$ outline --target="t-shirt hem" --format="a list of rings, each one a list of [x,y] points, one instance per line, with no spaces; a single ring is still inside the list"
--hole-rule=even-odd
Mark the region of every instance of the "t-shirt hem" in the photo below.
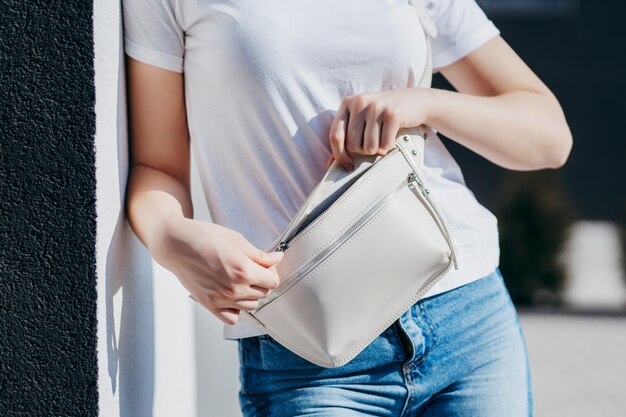
[[[124,37],[124,49],[127,54],[133,58],[148,64],[180,73],[183,73],[183,58],[169,53],[146,47],[138,44],[126,37]]]
[[[465,269],[461,276],[457,273],[461,271],[452,270],[432,287],[421,299],[429,298],[460,287],[485,277],[494,272],[499,265],[499,263],[496,259],[494,262],[488,263],[484,263],[474,266],[469,273]],[[472,278],[466,280],[465,276],[471,276]]]
[[[475,31],[471,36],[465,38],[459,42],[450,43],[442,50],[432,56],[433,73],[439,72],[440,69],[457,61],[464,57],[492,38],[500,35],[500,31],[491,20],[488,20],[484,26],[479,30]]]
[[[239,320],[236,325],[230,325],[224,324],[222,338],[225,340],[233,340],[250,337],[262,335],[267,333],[263,328],[256,324],[252,323],[248,321],[243,321],[241,314]]]

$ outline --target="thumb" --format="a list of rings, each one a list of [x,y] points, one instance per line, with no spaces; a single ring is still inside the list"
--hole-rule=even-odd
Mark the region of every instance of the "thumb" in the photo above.
[[[270,252],[266,252],[252,245],[250,245],[246,251],[246,253],[250,259],[261,265],[269,267],[281,261],[284,255],[284,252],[278,251]]]

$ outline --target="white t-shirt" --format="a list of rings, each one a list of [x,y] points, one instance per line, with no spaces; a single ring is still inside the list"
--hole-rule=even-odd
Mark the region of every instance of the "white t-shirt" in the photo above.
[[[240,232],[255,246],[265,249],[282,233],[305,199],[325,173],[325,164],[331,153],[328,133],[342,98],[353,94],[416,86],[425,66],[425,38],[416,10],[405,0],[123,0],[124,47],[127,54],[140,61],[184,74],[188,126],[201,182],[212,221]],[[460,168],[434,131],[426,141],[424,174],[427,184],[448,220],[457,241],[459,270],[452,270],[428,291],[427,297],[461,286],[489,274],[499,265],[499,242],[496,216],[478,202],[466,185]],[[432,45],[434,71],[458,60],[500,33],[473,0],[426,0],[427,9],[439,32]],[[241,319],[234,325],[224,325],[224,337],[233,339],[266,333],[255,324]]]

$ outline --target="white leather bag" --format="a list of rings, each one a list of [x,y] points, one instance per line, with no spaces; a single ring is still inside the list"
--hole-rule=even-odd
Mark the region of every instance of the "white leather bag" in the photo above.
[[[423,126],[400,129],[395,142],[396,146],[385,155],[352,155],[355,168],[350,172],[334,161],[318,184],[311,192],[281,236],[265,250],[269,251],[284,250],[283,260],[275,266],[281,281],[279,287],[260,300],[257,308],[249,311],[241,310],[241,319],[247,319],[261,326],[269,335],[286,348],[309,361],[323,367],[339,367],[350,361],[405,312],[454,266],[458,270],[455,240],[447,222],[423,178],[424,142],[433,131]],[[431,87],[431,62],[430,38],[436,36],[436,28],[430,19],[421,0],[409,0],[416,8],[426,36],[427,63],[419,86]]]
[[[296,354],[321,367],[336,367],[346,364],[405,312],[454,266],[458,270],[454,237],[444,216],[424,181],[423,170],[424,141],[432,131],[424,126],[400,129],[394,148],[385,155],[353,155],[355,170],[347,171],[335,160],[318,184],[309,195],[284,232],[266,251],[283,250],[284,258],[275,266],[282,283],[260,302],[255,310],[241,312],[242,316],[254,321],[279,343]],[[426,36],[429,60],[419,85],[429,87],[431,80],[430,37],[436,36],[436,30],[420,1],[415,4]]]

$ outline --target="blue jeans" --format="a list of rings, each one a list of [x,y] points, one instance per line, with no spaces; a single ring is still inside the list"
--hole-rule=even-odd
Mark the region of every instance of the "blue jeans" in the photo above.
[[[299,357],[266,335],[239,339],[240,385],[239,398],[244,417],[323,416],[416,416],[531,417],[533,405],[530,372],[525,339],[499,267],[492,272],[478,280],[446,292],[420,300],[349,363],[337,368],[320,367]]]

